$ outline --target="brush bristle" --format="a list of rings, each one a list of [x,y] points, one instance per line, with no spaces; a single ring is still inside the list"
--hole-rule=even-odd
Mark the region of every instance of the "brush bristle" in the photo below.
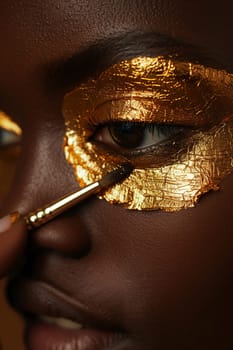
[[[106,188],[119,182],[123,180],[130,175],[134,167],[129,163],[125,163],[103,177],[99,182],[102,188]]]

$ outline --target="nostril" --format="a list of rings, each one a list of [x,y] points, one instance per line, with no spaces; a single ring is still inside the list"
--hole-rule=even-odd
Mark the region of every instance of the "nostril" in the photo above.
[[[90,239],[87,230],[85,226],[76,216],[72,217],[62,216],[54,220],[31,232],[31,240],[32,244],[35,249],[44,248],[55,251],[59,253],[79,258],[86,254],[90,248]]]

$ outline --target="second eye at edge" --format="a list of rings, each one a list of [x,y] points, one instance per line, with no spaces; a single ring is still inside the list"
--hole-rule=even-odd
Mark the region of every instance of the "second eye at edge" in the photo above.
[[[21,135],[19,135],[16,133],[12,131],[9,131],[5,129],[0,127],[0,148],[5,147],[9,147],[14,146],[20,143],[21,139]]]

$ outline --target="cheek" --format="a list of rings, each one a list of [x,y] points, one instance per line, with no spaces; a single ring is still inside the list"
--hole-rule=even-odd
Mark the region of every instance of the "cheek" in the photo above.
[[[135,327],[131,331],[149,333],[153,328],[159,337],[163,332],[172,337],[182,339],[184,328],[190,338],[196,341],[196,332],[200,333],[207,331],[206,327],[213,331],[224,328],[228,332],[233,307],[231,297],[233,290],[232,280],[233,270],[233,258],[232,249],[233,243],[232,230],[233,176],[231,175],[223,183],[222,189],[218,192],[208,193],[195,208],[169,214],[160,212],[146,213],[123,210],[113,215],[108,215],[108,219],[97,222],[97,229],[107,235],[95,246],[98,254],[104,256],[105,261],[109,261],[109,266],[117,266],[120,276],[121,283],[118,289],[127,310],[127,327]]]
[[[0,150],[0,170],[1,168],[0,175],[0,206],[3,201],[4,198],[7,194],[10,189],[10,186],[12,182],[15,173],[16,163],[20,152],[19,148],[15,147],[14,147],[7,150]]]

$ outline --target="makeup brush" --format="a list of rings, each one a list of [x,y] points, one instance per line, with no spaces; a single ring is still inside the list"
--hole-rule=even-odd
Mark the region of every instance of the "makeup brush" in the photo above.
[[[133,166],[129,163],[125,163],[112,171],[108,173],[100,180],[88,185],[85,187],[78,190],[62,197],[57,200],[46,205],[42,208],[28,214],[25,218],[26,223],[29,230],[37,228],[46,223],[67,210],[91,196],[98,193],[119,182],[129,176],[133,169]]]

